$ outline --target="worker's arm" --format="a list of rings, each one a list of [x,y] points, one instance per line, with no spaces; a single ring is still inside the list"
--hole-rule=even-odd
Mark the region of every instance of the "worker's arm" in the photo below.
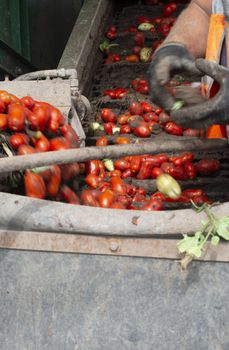
[[[195,72],[194,58],[203,57],[206,49],[207,39],[211,9],[211,0],[193,0],[186,9],[182,12],[173,28],[168,36],[161,46],[156,52],[151,63],[149,72],[150,76],[151,95],[155,102],[167,110],[170,110],[175,102],[173,97],[166,90],[165,86],[174,74],[185,72]]]
[[[181,14],[178,18],[174,26],[171,31],[167,37],[164,41],[162,46],[167,44],[171,42],[178,42],[184,45],[186,48],[195,58],[202,57],[205,55],[207,40],[209,25],[209,20],[211,12],[211,0],[193,0],[185,10]]]

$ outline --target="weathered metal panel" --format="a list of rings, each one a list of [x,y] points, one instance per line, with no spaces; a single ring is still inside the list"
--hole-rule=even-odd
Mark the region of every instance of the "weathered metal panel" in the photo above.
[[[229,289],[229,264],[198,262],[193,263],[186,272],[180,273],[176,262],[167,260],[116,257],[53,253],[25,252],[0,250],[0,313],[1,317],[0,338],[0,350],[7,350],[118,350],[181,350],[228,350],[229,346],[229,305],[228,301]]]

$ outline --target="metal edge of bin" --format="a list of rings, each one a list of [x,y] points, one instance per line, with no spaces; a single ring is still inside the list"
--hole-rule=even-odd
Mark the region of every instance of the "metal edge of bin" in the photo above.
[[[113,5],[111,1],[107,0],[93,0],[95,1],[85,0],[65,48],[59,63],[58,68],[74,68],[77,70],[81,91],[85,91],[86,85],[88,84],[89,76],[94,68],[95,62],[95,56],[98,51],[99,43],[101,39],[108,19],[112,12]]]
[[[207,216],[203,212],[197,215],[192,209],[175,210],[152,212],[133,210],[122,210],[108,209],[78,205],[74,205],[46,200],[39,200],[17,195],[0,192],[0,206],[5,209],[0,211],[0,229],[11,229],[33,231],[43,231],[69,233],[75,233],[87,235],[98,235],[121,236],[126,237],[130,236],[135,237],[174,238],[183,234],[190,234],[199,230],[201,226],[201,221],[206,220]],[[212,210],[216,217],[220,218],[229,214],[229,203],[212,206]]]

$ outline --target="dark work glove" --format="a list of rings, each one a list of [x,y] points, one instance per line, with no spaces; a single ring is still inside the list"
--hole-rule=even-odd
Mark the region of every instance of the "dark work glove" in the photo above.
[[[198,74],[195,64],[194,58],[183,45],[176,43],[171,43],[160,48],[156,52],[150,65],[149,72],[149,80],[150,82],[151,94],[153,101],[166,110],[170,110],[174,104],[175,100],[168,92],[165,86],[171,79],[175,74],[184,73]]]
[[[216,80],[220,84],[220,88],[217,94],[212,98],[203,103],[193,106],[185,108],[180,109],[171,113],[171,118],[178,124],[185,127],[198,128],[202,128],[204,129],[213,124],[219,124],[224,125],[229,124],[229,69],[212,62],[202,59],[197,59],[196,62],[196,66],[198,70],[211,77]]]

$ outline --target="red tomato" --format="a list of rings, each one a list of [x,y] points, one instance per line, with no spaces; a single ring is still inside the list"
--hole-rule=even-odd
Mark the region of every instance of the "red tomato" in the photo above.
[[[154,198],[152,199],[150,199],[141,209],[141,210],[154,211],[158,211],[163,209],[162,201],[158,199]]]
[[[29,142],[29,137],[25,134],[21,133],[18,133],[11,135],[9,140],[10,144],[14,150],[18,150],[21,145],[27,145]]]
[[[107,190],[103,192],[99,195],[99,203],[100,207],[107,208],[111,207],[112,203],[113,205],[114,197],[114,192],[108,189],[109,190]]]
[[[99,185],[101,180],[100,180],[99,176],[94,175],[90,173],[86,176],[85,180],[86,184],[90,187],[96,189],[94,188],[98,188]]]
[[[133,133],[138,137],[144,138],[149,137],[150,137],[151,133],[151,130],[149,126],[146,122],[141,122],[137,127],[133,129]]]
[[[140,187],[136,189],[136,193],[140,195],[144,195],[145,197],[146,193],[146,192],[144,188]]]
[[[86,169],[86,174],[94,174],[92,175],[103,177],[105,174],[105,168],[103,162],[99,160],[90,160],[86,162],[85,171]]]
[[[25,114],[24,109],[22,105],[18,103],[13,103],[15,104],[10,104],[8,107],[8,125],[11,131],[20,131],[24,130],[25,116]]]
[[[171,8],[170,4],[168,4],[164,6],[163,11],[163,17],[169,17],[174,11],[174,7],[172,6]]]
[[[182,127],[178,126],[178,125],[171,121],[172,122],[168,122],[165,126],[165,131],[169,134],[178,136],[182,136],[183,132],[183,131]]]
[[[144,114],[145,113],[152,112],[153,108],[152,110],[152,105],[151,104],[144,101],[143,101],[140,103],[143,109]]]
[[[108,144],[108,140],[106,136],[102,136],[98,138],[96,142],[96,146],[101,147],[107,146]]]
[[[143,108],[141,104],[141,103],[134,101],[136,102],[132,102],[129,107],[129,111],[131,114],[132,115],[141,115],[143,112]]]
[[[171,28],[168,24],[165,24],[161,25],[161,26],[160,30],[162,35],[164,36],[162,37],[166,37],[169,33]]]
[[[59,166],[57,165],[53,165],[51,171],[51,177],[48,182],[47,185],[47,192],[50,197],[54,198],[57,194],[59,190],[61,181],[61,171]]]
[[[63,150],[71,148],[71,145],[69,141],[63,137],[57,137],[50,140],[50,151],[56,151]]]
[[[105,36],[110,40],[112,40],[116,39],[117,35],[117,32],[112,31],[108,30],[110,31],[106,32]]]
[[[174,11],[176,11],[177,7],[176,2],[170,2],[169,4],[170,8]]]
[[[127,195],[132,196],[136,194],[136,190],[137,190],[135,186],[128,184],[126,184],[127,190]]]
[[[46,196],[46,187],[44,181],[40,175],[38,174],[33,173],[27,170],[24,176],[24,183],[26,196],[27,196],[39,199],[44,199]]]
[[[148,85],[142,85],[144,84],[140,85],[139,85],[136,90],[138,92],[142,94],[148,94],[149,93],[149,89]]]
[[[24,96],[26,97],[21,98],[21,102],[25,105],[25,107],[31,110],[33,109],[35,102],[33,98],[29,96]]]
[[[7,129],[8,125],[8,118],[7,114],[0,113],[0,131],[3,131]]]
[[[143,115],[143,117],[145,122],[149,122],[153,121],[154,122],[158,122],[159,118],[157,114],[153,112],[149,112]]]
[[[156,107],[155,112],[158,116],[162,113],[162,109],[161,108],[157,108]]]
[[[138,55],[132,54],[130,55],[125,56],[125,60],[130,63],[136,63],[140,61],[138,60],[140,60]]]
[[[159,17],[155,17],[154,19],[153,17],[152,23],[157,24],[157,25],[160,24],[162,19]]]
[[[180,157],[182,159],[182,163],[191,162],[194,160],[194,156],[193,153],[187,152],[185,152],[181,154]]]
[[[135,34],[134,38],[135,46],[138,46],[143,47],[145,41],[145,37],[143,33],[138,32],[138,33]]]
[[[4,113],[6,108],[5,104],[0,98],[0,113]]]
[[[147,17],[143,15],[140,15],[136,17],[136,22],[137,24],[146,23],[151,23],[151,20]]]
[[[197,173],[201,175],[209,175],[219,170],[220,166],[220,162],[218,160],[214,159],[202,159],[197,163],[196,168]]]
[[[113,130],[117,125],[112,122],[106,122],[108,123],[104,123],[103,125],[105,133],[109,135],[113,135]]]
[[[126,209],[126,207],[123,203],[119,202],[114,202],[111,206],[112,209]]]
[[[60,131],[62,136],[69,141],[72,147],[77,148],[79,147],[79,138],[76,132],[71,125],[67,124],[64,125],[60,127]]]
[[[161,170],[165,173],[169,173],[172,177],[172,174],[170,174],[171,169],[174,169],[175,168],[173,164],[168,162],[163,162],[161,165]]]
[[[34,149],[32,146],[24,144],[20,145],[22,146],[19,146],[17,154],[20,155],[24,155],[36,153],[35,147]]]
[[[127,169],[123,171],[121,177],[121,178],[125,179],[131,177],[133,177],[133,174],[130,169]]]
[[[182,196],[184,196],[190,199],[194,198],[196,196],[202,196],[204,193],[205,192],[201,189],[187,189],[182,192]]]
[[[60,194],[61,196],[67,203],[72,204],[79,205],[80,203],[79,197],[77,196],[75,192],[74,192],[66,185],[62,185],[61,189],[60,190]]]
[[[139,180],[143,180],[147,179],[151,177],[152,163],[150,162],[144,161],[146,162],[141,163],[141,166],[139,171],[136,177]]]
[[[112,190],[115,194],[124,195],[127,193],[127,187],[125,182],[119,177],[117,177],[115,176],[110,179],[111,188]]]
[[[130,134],[131,132],[131,127],[127,124],[123,125],[122,125],[120,129],[120,134]]]
[[[173,163],[175,166],[179,166],[183,164],[183,161],[181,157],[173,156],[169,158],[169,161]]]
[[[6,105],[4,106],[8,106],[12,101],[11,100],[11,94],[7,93],[9,92],[3,91],[1,89],[0,93],[0,97],[1,101]]]
[[[163,174],[163,170],[162,169],[158,167],[154,167],[151,172],[151,176],[152,178],[156,178],[162,174]]]
[[[114,166],[116,170],[117,169],[121,171],[123,171],[129,168],[130,168],[130,163],[126,160],[122,158],[119,159],[114,162]]]
[[[52,107],[50,107],[49,112],[49,116],[47,116],[47,119],[49,120],[46,121],[47,125],[47,129],[51,132],[56,132],[58,129],[60,125],[60,121],[63,120],[64,120],[64,118],[62,114],[59,109]],[[36,111],[33,112],[36,114]]]
[[[169,174],[177,180],[187,180],[188,178],[187,172],[186,172],[184,167],[182,166],[178,166],[173,168],[173,167],[169,169]]]
[[[49,107],[45,105],[40,105],[42,106],[38,106],[33,109],[33,114],[30,114],[27,118],[30,124],[30,126],[33,130],[37,130],[44,131],[49,120],[50,116],[50,109]]]
[[[190,162],[186,162],[184,165],[184,168],[190,180],[191,179],[195,179],[196,177],[196,170],[194,164]]]
[[[128,121],[128,120],[131,115],[129,112],[125,112],[125,113],[119,115],[118,120],[117,119],[118,124],[123,125],[125,125]]]
[[[83,205],[95,207],[97,207],[99,206],[98,199],[100,192],[98,190],[86,189],[84,190],[83,190],[80,197]]]
[[[107,172],[107,176],[110,177],[115,177],[116,176],[121,177],[122,172],[120,170],[116,169],[110,172]]]
[[[60,165],[61,172],[61,176],[64,181],[69,181],[73,178],[79,175],[80,173],[80,167],[78,163],[73,163],[69,164],[64,164]]]
[[[104,96],[108,96],[112,99],[115,99],[116,98],[116,94],[114,90],[110,89],[106,89],[108,90],[104,90],[103,93]]]
[[[132,158],[130,164],[130,169],[133,174],[137,174],[139,172],[141,165],[141,158],[140,156],[136,156]]]
[[[35,149],[39,152],[45,152],[49,151],[50,147],[50,143],[48,139],[42,134],[38,139],[35,144]]]
[[[116,115],[111,109],[107,108],[103,108],[100,113],[101,115],[101,117],[105,123],[110,122],[115,123],[117,119],[117,116]]]
[[[142,48],[141,46],[134,46],[134,49],[133,47],[132,51],[134,55],[139,55]]]
[[[115,142],[115,144],[120,144],[118,145],[125,144],[129,144],[130,143],[130,139],[127,137],[116,137]]]

